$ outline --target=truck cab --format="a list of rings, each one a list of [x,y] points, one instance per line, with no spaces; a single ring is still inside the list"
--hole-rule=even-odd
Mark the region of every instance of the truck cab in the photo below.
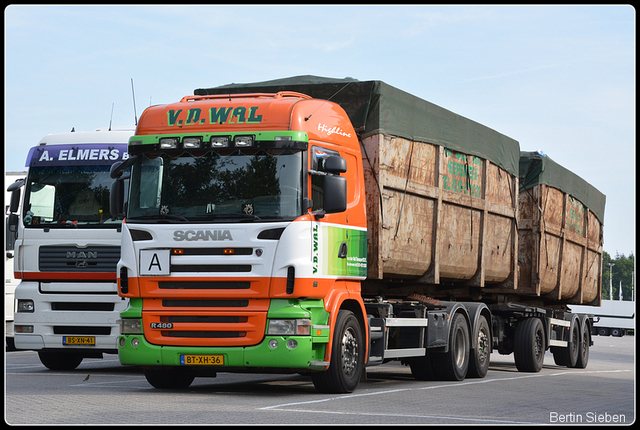
[[[21,208],[17,204],[10,207],[9,228],[16,235],[14,257],[14,277],[20,281],[15,290],[15,305],[14,340],[16,349],[37,350],[42,364],[51,369],[72,369],[78,366],[84,358],[101,358],[103,353],[116,353],[119,312],[126,307],[126,300],[117,296],[116,277],[116,264],[120,255],[120,236],[122,219],[111,216],[109,210],[109,196],[112,180],[109,176],[110,167],[114,162],[127,159],[126,143],[134,129],[84,131],[46,135],[28,154],[26,164],[28,172],[24,180],[10,185],[13,201],[22,201]]]
[[[338,105],[294,92],[232,96],[195,96],[183,98],[179,103],[148,108],[142,115],[135,135],[129,141],[130,160],[114,167],[113,176],[117,178],[123,168],[131,168],[130,197],[123,230],[122,253],[118,268],[120,296],[131,299],[129,308],[123,313],[119,351],[121,363],[144,365],[147,378],[154,386],[165,386],[178,379],[189,385],[195,372],[269,369],[288,372],[327,370],[330,363],[332,331],[341,309],[350,312],[345,320],[362,326],[352,332],[361,337],[366,323],[359,282],[366,277],[366,221],[361,157],[356,135],[346,115]],[[360,353],[352,376],[357,384],[365,357]],[[196,367],[201,363],[220,367]]]

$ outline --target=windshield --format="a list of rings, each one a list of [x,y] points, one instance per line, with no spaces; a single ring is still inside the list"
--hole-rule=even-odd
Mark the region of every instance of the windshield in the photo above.
[[[212,221],[247,220],[252,221],[297,218],[302,212],[303,151],[285,149],[274,149],[260,150],[252,149],[225,153],[208,152],[198,156],[186,153],[174,158],[165,154],[151,158],[142,154],[132,169],[130,198],[127,219],[172,219],[184,221]]]
[[[93,227],[103,225],[111,227],[119,225],[121,220],[111,217],[109,213],[109,197],[110,187],[113,180],[109,175],[109,165],[98,166],[92,165],[84,166],[60,166],[30,167],[24,205],[24,224],[28,227]]]

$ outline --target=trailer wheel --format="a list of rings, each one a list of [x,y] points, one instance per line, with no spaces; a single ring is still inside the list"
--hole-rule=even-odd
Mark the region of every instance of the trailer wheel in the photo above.
[[[588,363],[589,357],[590,330],[587,323],[585,322],[581,328],[580,332],[581,332],[580,340],[578,346],[578,356],[574,367],[579,368],[586,368]]]
[[[470,342],[469,327],[465,318],[462,314],[456,313],[453,317],[449,333],[449,348],[447,353],[434,353],[431,357],[431,362],[434,375],[440,379],[447,380],[456,380],[460,381],[465,378],[469,367],[470,347]]]
[[[45,351],[38,351],[39,358],[43,365],[51,370],[71,370],[75,369],[79,366],[83,359],[82,355],[72,353]]]
[[[475,349],[471,349],[470,353],[469,368],[467,374],[468,377],[484,378],[486,376],[490,363],[491,341],[491,336],[488,323],[485,316],[480,316],[477,329],[477,345]]]
[[[313,373],[312,378],[314,385],[319,392],[328,393],[345,393],[352,392],[358,385],[364,365],[364,338],[359,321],[351,311],[340,310],[337,317],[333,339],[330,367],[325,371]]]
[[[146,380],[154,387],[160,389],[180,389],[187,388],[193,381],[195,377],[193,370],[183,367],[173,367],[169,368],[144,368],[143,370]]]
[[[574,318],[571,322],[569,330],[569,337],[567,343],[567,347],[552,347],[551,350],[553,354],[554,361],[557,365],[566,366],[572,368],[576,366],[580,349],[580,328],[576,319]]]
[[[515,332],[514,349],[514,356],[517,369],[522,372],[540,372],[544,360],[545,346],[545,341],[543,325],[539,318],[527,318],[519,322]]]

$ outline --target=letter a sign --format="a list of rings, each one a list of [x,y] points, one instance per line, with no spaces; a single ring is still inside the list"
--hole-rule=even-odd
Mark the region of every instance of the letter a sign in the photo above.
[[[170,255],[168,249],[153,249],[149,250],[140,250],[140,263],[139,272],[141,276],[148,276],[169,275],[170,271]]]

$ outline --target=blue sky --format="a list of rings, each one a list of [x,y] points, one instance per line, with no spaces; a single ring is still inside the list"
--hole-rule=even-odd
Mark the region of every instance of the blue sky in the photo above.
[[[48,133],[91,130],[108,126],[113,105],[113,126],[134,125],[131,83],[134,79],[137,117],[148,105],[174,102],[200,88],[302,75],[379,80],[481,123],[519,141],[521,150],[542,150],[555,161],[584,178],[607,196],[604,250],[613,255],[635,253],[636,191],[635,148],[635,10],[629,6],[154,6],[11,6],[5,9],[5,171],[23,171],[27,150]]]

